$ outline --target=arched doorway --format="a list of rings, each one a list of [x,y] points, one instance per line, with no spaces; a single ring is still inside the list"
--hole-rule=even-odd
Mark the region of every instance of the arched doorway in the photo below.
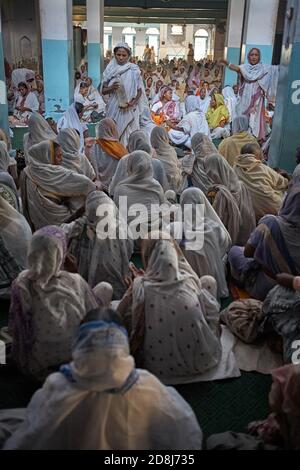
[[[155,28],[151,27],[153,28],[148,28],[146,31],[146,43],[149,44],[149,48],[154,47],[155,53],[155,57],[157,62],[159,51],[159,44],[160,32],[158,28]]]
[[[208,44],[208,32],[204,29],[198,29],[195,34],[194,37],[194,56],[196,61],[204,58],[207,56]]]

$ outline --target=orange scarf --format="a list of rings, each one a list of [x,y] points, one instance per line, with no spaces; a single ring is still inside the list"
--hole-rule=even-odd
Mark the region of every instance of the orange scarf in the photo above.
[[[96,143],[109,155],[115,159],[120,160],[121,158],[129,153],[127,149],[119,142],[118,141],[114,141],[106,140],[99,138],[100,139],[96,139]]]

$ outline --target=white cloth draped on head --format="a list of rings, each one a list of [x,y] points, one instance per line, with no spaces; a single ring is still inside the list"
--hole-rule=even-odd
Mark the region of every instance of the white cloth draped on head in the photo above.
[[[128,143],[128,149],[131,148],[130,152],[132,152],[140,150],[149,154],[149,155],[153,155],[154,151],[151,146],[150,141],[150,137],[142,131],[136,131],[131,134]],[[128,155],[121,159],[118,163],[116,170],[109,187],[109,194],[113,196],[116,188],[122,181],[128,177],[127,169],[128,159]],[[165,170],[162,164],[159,160],[155,158],[151,158],[151,162],[153,170],[153,176],[156,181],[161,185],[164,191],[166,191],[169,189],[169,185],[166,174]]]
[[[106,68],[103,74],[102,84],[106,84],[107,86],[111,86],[116,82],[120,82],[128,103],[135,98],[140,90],[144,93],[144,87],[139,67],[129,61],[123,65],[119,65],[114,57]],[[112,118],[116,122],[119,133],[120,139],[123,145],[127,146],[129,136],[135,130],[139,129],[140,123],[139,124],[140,112],[139,105],[125,109],[120,109],[117,91],[110,94],[108,99],[104,96],[107,100],[106,116]],[[115,47],[122,47],[126,48],[124,44],[121,43]]]
[[[218,364],[221,356],[221,346],[218,335],[219,304],[206,290],[201,288],[201,283],[196,274],[192,269],[173,240],[163,239],[156,240],[152,239],[143,242],[149,246],[144,253],[147,266],[145,274],[135,279],[133,286],[133,301],[132,310],[133,338],[139,321],[141,309],[144,313],[144,324],[143,361],[145,368],[156,374],[164,383],[175,384],[188,381],[195,381],[204,371],[212,368]]]
[[[203,160],[206,155],[217,152],[216,148],[209,138],[205,135],[201,133],[197,133],[192,137],[191,143],[193,154],[185,156],[182,160],[182,164],[186,182],[185,181],[184,187],[187,187],[187,176],[189,175],[191,179],[194,186],[202,190],[206,194],[212,182],[205,172]]]
[[[130,354],[126,330],[112,322],[95,321],[81,325],[73,347],[72,362],[61,367],[60,372],[50,375],[41,390],[35,393],[27,409],[27,416],[24,423],[5,445],[5,449],[28,449],[111,450],[115,449],[128,450],[151,450],[202,449],[202,434],[193,411],[175,389],[165,386],[146,370],[136,369],[133,357]]]
[[[103,191],[94,191],[89,194],[86,201],[86,216],[70,224],[64,224],[61,226],[67,234],[70,241],[70,251],[75,256],[77,261],[78,271],[88,282],[91,287],[95,287],[100,282],[105,281],[110,283],[113,287],[114,299],[120,299],[126,291],[126,287],[124,279],[129,273],[129,264],[133,251],[133,243],[127,234],[125,223],[121,217],[115,204]],[[107,235],[108,230],[111,230],[111,236]],[[101,214],[99,214],[99,208],[101,208]]]
[[[283,201],[284,195],[288,185],[288,180],[268,166],[264,164],[253,155],[246,154],[238,156],[234,169],[239,179],[244,183],[251,195],[253,205],[257,221],[265,215],[270,214],[277,215]]]
[[[185,241],[183,244],[183,251],[186,258],[199,277],[206,275],[212,275],[217,281],[218,298],[228,297],[228,291],[225,272],[226,260],[226,256],[231,246],[231,239],[229,234],[223,223],[201,190],[197,188],[188,188],[182,194],[180,200],[181,207],[184,215],[184,207],[192,206],[192,234],[203,239],[203,247],[199,250],[185,249]],[[204,219],[198,220],[195,209],[198,205],[202,205],[204,210]],[[175,225],[174,231],[177,229]],[[193,239],[187,241],[193,241]]]
[[[78,134],[75,129],[65,128],[67,129],[61,129],[57,137],[57,140],[61,147],[63,153],[62,166],[75,172],[79,174],[83,174],[92,180],[96,178],[95,172],[91,164],[87,158],[84,154],[80,153],[80,138]]]
[[[8,153],[6,144],[4,141],[0,141],[0,171],[4,171],[7,172],[9,167],[13,165],[16,165],[16,161]]]
[[[235,134],[243,132],[247,132],[249,128],[249,120],[248,116],[244,115],[239,115],[234,118],[232,122],[232,133]]]
[[[84,204],[86,195],[95,188],[94,183],[86,176],[77,174],[61,166],[51,164],[51,156],[53,151],[52,142],[45,141],[30,148],[29,157],[29,164],[24,170],[24,175],[21,184],[21,190],[23,203],[28,216],[32,223],[35,229],[37,229],[49,224],[58,225],[68,220],[74,211]],[[70,198],[68,207],[61,202],[64,197]]]
[[[181,170],[181,166],[179,161],[175,150],[169,143],[169,137],[167,132],[164,128],[156,126],[153,130],[151,136],[151,143],[156,152],[156,155],[163,165],[169,182],[170,188],[176,192],[180,191],[182,184]]]
[[[23,269],[26,267],[27,261],[27,252],[32,235],[31,230],[24,216],[15,210],[0,194],[0,235],[3,240],[5,247],[15,260],[19,267]]]
[[[161,205],[164,201],[164,192],[161,186],[153,177],[153,170],[151,158],[146,152],[140,151],[135,151],[128,156],[127,167],[127,178],[120,183],[115,189],[114,196],[117,205],[120,207],[120,198],[127,196],[127,209],[128,211],[133,204],[143,204],[145,207],[145,211],[140,215],[139,219],[148,232],[148,223],[150,220],[150,213],[151,215],[151,222],[156,222],[159,218],[159,212],[155,211],[153,205]],[[132,216],[127,215],[127,221],[132,221]]]
[[[69,128],[74,129],[78,131],[80,135],[80,151],[83,152],[84,150],[84,132],[88,129],[86,125],[86,124],[80,122],[80,120],[75,107],[75,103],[73,103],[67,110],[57,124],[57,129],[59,130]]]
[[[79,324],[88,311],[97,307],[97,303],[87,283],[77,274],[72,274],[62,270],[64,260],[66,252],[66,240],[63,232],[58,227],[48,226],[36,232],[32,238],[28,253],[28,269],[22,272],[15,281],[13,289],[12,304],[10,312],[9,327],[16,343],[12,353],[23,371],[38,376],[47,372],[48,367],[60,365],[70,358],[73,336]],[[25,337],[30,334],[30,338]]]
[[[25,158],[26,163],[28,164],[28,154],[29,150],[32,146],[40,143],[46,140],[56,140],[56,134],[51,128],[46,120],[37,112],[33,112],[30,117],[28,123],[28,127],[29,133],[24,134],[23,143]]]
[[[204,168],[209,178],[213,181],[214,185],[221,185],[225,186],[237,203],[240,213],[241,220],[240,227],[237,238],[233,242],[243,246],[247,243],[247,242],[252,232],[255,228],[256,224],[255,214],[252,201],[251,195],[244,183],[239,180],[235,172],[225,159],[219,155],[210,155],[204,159]],[[235,213],[235,205],[233,205],[232,212]],[[225,215],[222,212],[221,216],[222,220]],[[229,197],[226,196],[229,205]],[[231,222],[228,227],[232,226]]]
[[[222,94],[224,98],[225,102],[225,104],[229,112],[230,116],[230,123],[236,117],[237,113],[236,108],[238,100],[231,86],[225,86],[222,91]]]

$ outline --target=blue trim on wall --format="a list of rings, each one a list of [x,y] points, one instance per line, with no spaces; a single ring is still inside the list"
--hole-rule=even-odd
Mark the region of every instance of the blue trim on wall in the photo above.
[[[101,53],[102,55],[101,45],[98,43],[88,43],[88,74],[91,79],[92,77],[94,87],[97,88],[101,80]]]
[[[231,63],[237,65],[239,65],[240,59],[240,48],[232,47],[228,47],[227,52],[227,60]],[[230,70],[230,69],[226,68],[225,70],[224,85],[225,86],[229,85],[232,86],[236,84],[238,79],[238,74],[237,73]]]
[[[3,46],[2,35],[0,32],[0,81],[2,81],[2,87],[3,96],[1,97],[0,106],[0,128],[4,129],[7,133],[9,131],[8,120],[8,108],[6,94],[6,81],[5,74],[4,61]]]
[[[266,45],[250,44],[246,44],[245,55],[245,63],[247,63],[247,57],[248,53],[251,49],[255,47],[259,49],[260,49],[262,62],[264,64],[272,64],[273,50],[273,45]]]
[[[51,116],[57,121],[63,114],[71,103],[73,102],[74,90],[74,76],[73,65],[74,61],[73,54],[73,40],[50,40],[42,39],[43,65],[43,73],[45,89],[45,94],[46,116]]]
[[[296,165],[295,158],[295,150],[300,144],[299,130],[300,114],[300,104],[293,103],[292,99],[293,95],[297,90],[292,88],[293,82],[299,80],[299,69],[300,43],[293,43],[292,50],[283,48],[282,58],[280,68],[280,73],[275,112],[273,123],[272,137],[269,154],[269,163],[271,167],[280,167],[292,173]],[[299,97],[299,87],[298,89],[298,97]]]

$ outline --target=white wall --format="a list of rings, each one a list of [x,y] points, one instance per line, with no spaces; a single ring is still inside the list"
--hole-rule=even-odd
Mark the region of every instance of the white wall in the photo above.
[[[27,36],[29,38],[31,45],[33,60],[37,63],[40,50],[39,21],[36,17],[36,6],[34,0],[24,0],[20,1],[16,0],[3,0],[3,14],[2,23],[4,47],[4,54],[10,64],[15,64],[22,60],[22,57],[20,41],[23,36]]]

